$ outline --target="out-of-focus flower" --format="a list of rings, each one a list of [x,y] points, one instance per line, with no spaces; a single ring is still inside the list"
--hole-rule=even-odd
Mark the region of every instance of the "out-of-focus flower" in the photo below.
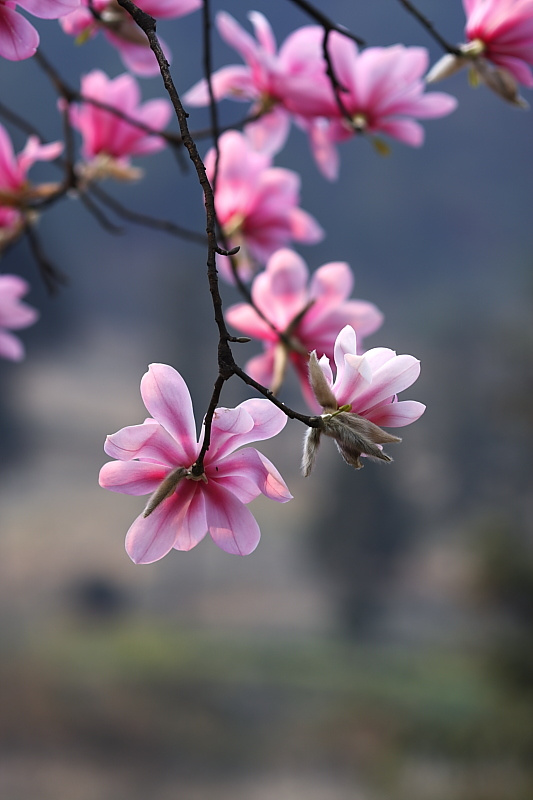
[[[528,104],[518,93],[518,83],[532,88],[533,78],[531,67],[533,63],[533,0],[462,0],[467,18],[465,31],[468,42],[459,46],[462,55],[447,54],[428,72],[427,81],[433,82],[449,76],[466,66],[470,66],[472,82],[476,84],[479,80],[505,100],[520,107],[527,108]]]
[[[100,485],[112,491],[135,495],[153,494],[143,513],[138,517],[128,531],[126,539],[127,552],[135,563],[150,563],[163,557],[172,549],[189,550],[201,541],[208,531],[218,547],[229,553],[243,555],[251,553],[259,543],[260,531],[257,522],[245,504],[262,494],[281,503],[292,499],[287,486],[273,464],[254,448],[236,449],[251,442],[272,438],[286,425],[286,416],[266,399],[250,399],[233,409],[217,408],[213,419],[210,444],[204,460],[204,472],[198,476],[192,470],[200,452],[203,433],[198,444],[191,398],[183,378],[171,366],[153,363],[141,381],[141,392],[146,408],[152,416],[142,424],[125,428],[107,438],[104,449],[107,454],[119,460],[105,464],[100,473]]]
[[[357,331],[361,348],[362,337],[372,334],[382,324],[383,316],[376,306],[366,301],[348,299],[352,291],[354,280],[349,265],[342,262],[334,262],[323,265],[310,277],[307,265],[297,253],[288,249],[280,249],[271,256],[264,271],[255,278],[251,288],[251,296],[256,308],[244,302],[227,309],[226,318],[237,330],[264,341],[264,352],[249,361],[245,369],[259,382],[277,392],[282,382],[288,360],[292,362],[297,372],[304,395],[311,406],[316,404],[309,384],[308,371],[309,352],[313,350],[332,359],[336,335],[348,323]]]
[[[331,180],[337,177],[339,163],[335,144],[358,134],[385,134],[412,146],[421,146],[424,139],[424,128],[415,120],[445,116],[456,108],[457,100],[450,95],[436,92],[426,93],[423,77],[428,65],[428,54],[426,48],[397,46],[368,48],[360,52],[352,40],[334,32],[329,38],[329,50],[336,78],[343,89],[339,91],[345,115],[341,111],[330,84],[314,94],[314,106],[307,98],[306,103],[308,115],[318,117],[306,123],[316,161],[323,174]]]
[[[254,260],[262,264],[278,249],[292,241],[314,244],[323,238],[324,232],[315,219],[298,206],[299,200],[300,178],[296,172],[283,168],[271,167],[271,155],[256,151],[246,136],[236,131],[228,131],[219,138],[219,160],[215,196],[215,206],[218,219],[230,247],[240,246],[240,250],[236,257],[240,276],[245,280],[251,278],[254,271]],[[213,147],[207,154],[205,160],[206,171],[209,179],[213,179],[215,169],[216,153]],[[232,282],[231,268],[226,257],[219,257],[217,263],[223,276]]]
[[[92,0],[92,12],[88,0],[81,0],[81,7],[67,16],[61,19],[62,28],[66,33],[77,37],[77,41],[81,43],[94,36],[101,29],[110,43],[117,48],[126,68],[137,74],[148,76],[159,74],[159,67],[157,61],[149,46],[148,40],[144,33],[136,24],[128,13],[114,0]],[[172,18],[184,16],[200,8],[203,0],[140,0],[135,4],[142,10],[156,18]],[[170,63],[171,55],[164,42],[158,37],[167,59]]]
[[[339,334],[335,343],[334,356],[337,372],[334,380],[328,357],[323,356],[319,361],[315,353],[311,354],[309,362],[309,377],[314,394],[323,411],[318,428],[308,428],[305,440],[302,467],[303,474],[307,476],[312,468],[322,432],[334,439],[341,454],[347,463],[359,470],[363,465],[359,457],[363,454],[386,461],[393,460],[380,448],[383,444],[401,441],[398,437],[393,436],[382,430],[380,426],[401,427],[416,421],[425,410],[425,406],[417,401],[397,401],[397,394],[411,385],[418,377],[420,370],[419,361],[410,355],[399,355],[387,348],[374,348],[361,355],[357,354],[355,330],[347,325]]]
[[[44,19],[56,19],[70,13],[79,6],[81,0],[0,0],[0,56],[13,61],[24,60],[34,55],[39,44],[39,34],[30,22],[18,12],[17,5],[36,17]]]
[[[292,33],[276,53],[276,41],[271,27],[265,16],[255,10],[247,14],[254,30],[255,39],[229,14],[222,11],[217,14],[216,23],[220,34],[225,41],[239,52],[246,64],[223,67],[211,76],[212,89],[216,100],[228,98],[240,101],[252,101],[251,113],[262,115],[259,120],[246,126],[246,131],[257,149],[275,153],[283,146],[290,128],[291,114],[306,115],[306,99],[314,94],[319,86],[326,88],[328,83],[322,51],[323,28],[319,26],[305,26]],[[209,105],[208,82],[203,78],[185,94],[184,103],[195,106]]]
[[[17,330],[33,324],[40,316],[37,310],[23,302],[19,299],[29,291],[29,284],[20,277],[13,275],[0,275],[0,357],[15,361],[23,360],[25,354],[24,347],[19,338],[10,333],[8,329]]]
[[[19,154],[15,155],[10,137],[5,128],[0,123],[0,249],[19,235],[24,225],[25,208],[28,202],[45,196],[54,189],[56,185],[44,184],[37,186],[32,186],[28,180],[27,174],[32,165],[37,161],[54,159],[62,152],[63,144],[59,142],[42,145],[36,136],[30,136],[24,148]]]
[[[83,155],[87,162],[85,169],[87,177],[103,177],[110,176],[122,179],[138,178],[139,171],[130,167],[130,156],[150,154],[165,147],[165,140],[159,136],[149,134],[143,129],[108,111],[89,102],[71,106],[71,122],[80,132],[83,139]],[[155,99],[140,105],[140,87],[133,76],[125,74],[111,80],[101,70],[95,70],[81,78],[81,92],[83,96],[114,107],[132,120],[136,120],[154,130],[162,130],[170,119],[172,108],[167,99]]]

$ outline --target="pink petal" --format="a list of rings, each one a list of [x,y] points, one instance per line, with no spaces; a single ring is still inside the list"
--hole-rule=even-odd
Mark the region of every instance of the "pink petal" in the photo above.
[[[283,248],[278,250],[272,255],[267,264],[266,270],[257,276],[252,287],[252,297],[257,307],[262,310],[278,329],[285,330],[294,317],[303,310],[308,301],[307,284],[309,273],[306,263],[296,252],[287,248]]]
[[[191,461],[178,440],[177,442],[159,423],[149,422],[139,425],[126,427],[114,434],[107,436],[104,448],[107,455],[122,461],[129,461],[136,459],[155,461],[171,467],[192,465],[194,459]]]
[[[258,314],[252,306],[246,303],[240,303],[228,308],[225,315],[227,322],[241,332],[249,336],[256,338],[275,342],[278,338],[272,329]]]
[[[273,156],[279,152],[285,144],[289,134],[290,128],[290,118],[287,112],[281,106],[277,106],[269,113],[264,115],[256,121],[245,126],[245,132],[255,149]]]
[[[157,19],[174,18],[183,16],[198,10],[202,5],[202,0],[140,0],[138,6],[144,11]]]
[[[260,532],[258,524],[248,508],[229,491],[212,481],[206,493],[206,513],[209,532],[215,542],[221,549],[230,554],[247,555],[254,551],[260,541]]]
[[[33,15],[45,19],[56,19],[70,13],[80,5],[80,0],[17,0],[17,4]]]
[[[276,435],[285,427],[287,420],[286,415],[269,401],[265,399],[254,398],[243,402],[235,409],[217,409],[213,422],[212,431],[211,446],[208,452],[208,464],[213,464],[237,449],[251,442],[259,441],[271,438]]]
[[[365,414],[365,417],[379,426],[388,427],[403,427],[415,421],[424,413],[426,406],[416,401],[400,401],[378,406]]]
[[[13,9],[0,3],[0,55],[9,60],[16,61],[26,59],[34,55],[39,44],[39,36],[36,30],[31,23]]]
[[[420,371],[420,362],[410,355],[400,355],[388,361],[373,374],[371,386],[357,395],[353,411],[364,415],[364,411],[372,408],[392,396],[409,387],[418,378]]]
[[[275,55],[277,50],[276,41],[271,27],[265,16],[259,12],[255,11],[248,12],[248,17],[254,28],[255,37],[265,52],[270,55]]]
[[[261,493],[270,498],[282,502],[288,502],[292,497],[283,479],[273,464],[254,448],[248,447],[217,461],[216,467],[212,465],[207,472],[210,481],[213,480],[232,492],[241,502],[247,503],[254,499]]]
[[[217,13],[216,18],[216,25],[221,36],[226,42],[231,47],[238,51],[246,62],[251,63],[257,62],[259,55],[259,49],[253,37],[244,30],[231,15],[226,12],[222,11]]]
[[[99,477],[99,485],[103,488],[116,492],[137,496],[154,492],[169,472],[168,466],[138,461],[113,461],[105,464],[101,469]]]
[[[176,500],[179,491],[186,482],[182,481],[174,494],[162,501],[148,517],[139,515],[129,529],[126,536],[126,551],[134,563],[151,563],[164,557],[173,547],[177,535],[179,521],[184,507]]]
[[[0,328],[0,357],[2,357],[17,362],[21,361],[25,355],[24,347],[19,338]]]
[[[189,480],[183,482],[178,500],[181,506],[180,517],[176,520],[177,532],[173,547],[181,551],[189,551],[199,543],[206,535],[208,528],[206,514],[206,502],[204,486]]]
[[[290,209],[289,214],[291,236],[295,241],[302,242],[309,244],[314,244],[324,239],[325,233],[323,229],[311,214],[297,207]]]
[[[191,398],[185,382],[179,373],[170,366],[162,364],[152,364],[141,380],[141,394],[146,407],[152,417],[160,423],[176,441],[184,455],[184,464],[192,464],[197,456],[196,430]]]
[[[220,69],[211,75],[211,83],[215,100],[220,100],[224,98],[245,101],[256,98],[257,91],[252,80],[249,68],[241,65],[231,65]],[[209,105],[210,100],[207,81],[204,77],[183,95],[184,105],[201,106]]]

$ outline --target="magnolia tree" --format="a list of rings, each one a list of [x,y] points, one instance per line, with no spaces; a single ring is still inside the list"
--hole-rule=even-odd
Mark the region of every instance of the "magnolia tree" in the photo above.
[[[416,381],[420,368],[417,358],[381,346],[365,350],[365,337],[378,330],[384,317],[373,303],[351,297],[354,279],[349,264],[330,260],[311,274],[305,261],[290,247],[293,242],[316,243],[325,235],[320,223],[300,206],[299,174],[274,165],[293,124],[308,136],[311,156],[324,179],[334,182],[340,172],[339,142],[366,137],[384,154],[389,138],[419,148],[425,139],[421,120],[449,115],[458,105],[453,97],[427,86],[465,67],[473,84],[483,83],[508,103],[527,108],[518,88],[533,86],[533,0],[462,0],[466,17],[463,44],[451,45],[419,9],[406,0],[398,1],[442,48],[444,57],[431,67],[425,47],[370,46],[305,0],[293,0],[309,17],[309,24],[292,32],[279,47],[267,18],[253,10],[245,22],[219,10],[214,19],[218,35],[237,52],[239,62],[212,72],[210,38],[211,12],[209,0],[95,0],[0,0],[0,56],[13,62],[35,58],[56,89],[64,126],[64,141],[47,143],[32,134],[22,152],[15,154],[8,129],[0,124],[0,247],[5,254],[23,237],[28,240],[46,286],[54,292],[63,276],[43,253],[34,223],[62,197],[76,195],[101,219],[97,200],[142,223],[203,244],[207,266],[205,286],[211,297],[218,337],[212,339],[219,359],[211,397],[205,397],[199,436],[186,379],[174,366],[152,363],[140,383],[148,418],[107,437],[104,450],[111,459],[100,471],[100,486],[115,492],[150,497],[126,535],[126,550],[135,563],[151,563],[173,550],[190,550],[208,533],[225,552],[246,556],[257,547],[261,532],[247,504],[260,494],[284,504],[292,495],[275,465],[251,444],[280,435],[289,418],[306,427],[301,468],[309,476],[323,435],[332,439],[349,467],[360,470],[366,459],[390,462],[389,446],[401,440],[387,430],[411,425],[425,412],[422,402],[397,397]],[[206,235],[187,230],[176,223],[129,212],[100,187],[103,180],[135,181],[142,176],[132,157],[143,157],[165,147],[188,151],[204,195]],[[34,17],[58,20],[64,33],[81,43],[101,33],[117,51],[127,71],[113,79],[97,68],[79,77],[79,89],[59,74],[40,48]],[[171,49],[156,32],[156,20],[171,20],[194,12],[203,14],[204,77],[180,97],[172,80]],[[0,356],[19,362],[25,357],[22,341],[12,332],[37,322],[38,312],[22,300],[30,286],[17,275],[0,275]],[[202,159],[187,119],[195,106],[210,107],[212,146]],[[246,104],[246,115],[238,129],[222,130],[218,122],[217,104],[225,98]],[[302,409],[291,408],[278,398],[288,369],[294,369],[302,389]],[[28,176],[33,163],[56,160],[62,171],[61,182],[33,184]],[[222,406],[224,384],[233,377],[245,383],[252,396],[233,409]],[[143,103],[136,75],[153,76],[167,96]],[[232,347],[253,338],[262,342],[263,352],[241,367]],[[228,308],[223,303],[223,281],[236,285],[243,301]],[[2,105],[0,111],[8,126],[36,129]],[[179,135],[164,130],[174,114],[179,124]]]

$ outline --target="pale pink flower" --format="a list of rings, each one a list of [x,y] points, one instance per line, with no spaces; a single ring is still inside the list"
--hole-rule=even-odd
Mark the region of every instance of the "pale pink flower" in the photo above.
[[[305,397],[311,405],[315,405],[308,378],[308,353],[313,350],[332,358],[335,340],[340,329],[349,324],[358,332],[360,348],[362,338],[374,332],[382,324],[383,316],[374,304],[365,301],[348,299],[352,291],[354,279],[349,265],[343,262],[334,262],[323,265],[310,277],[307,265],[297,253],[288,249],[280,249],[271,256],[264,271],[255,278],[251,288],[251,295],[257,311],[250,304],[240,303],[228,309],[226,315],[228,322],[244,334],[264,341],[264,352],[247,363],[246,370],[256,380],[276,392],[281,384],[288,360],[294,365]],[[277,332],[285,335],[281,340]],[[272,328],[264,318],[272,324]]]
[[[319,26],[306,26],[295,31],[288,37],[277,52],[276,41],[271,26],[263,14],[255,11],[249,12],[248,17],[254,29],[255,39],[229,14],[223,11],[216,14],[216,24],[222,38],[241,55],[247,65],[233,65],[224,67],[210,76],[215,100],[227,98],[239,101],[252,101],[251,113],[262,113],[261,119],[245,127],[256,148],[274,153],[281,149],[289,132],[291,117],[296,112],[299,116],[306,113],[306,98],[313,95],[319,86],[324,86],[328,83],[322,51],[323,28]],[[185,94],[184,103],[199,107],[210,103],[207,81],[203,78]]]
[[[81,7],[61,20],[61,25],[66,34],[76,36],[79,43],[93,37],[100,29],[112,45],[116,47],[127,69],[137,74],[148,76],[159,74],[159,66],[144,33],[136,24],[128,13],[114,0],[91,0],[95,14],[91,13],[88,0],[81,0]],[[136,5],[151,16],[159,19],[180,17],[190,13],[201,7],[203,0],[139,0]],[[170,52],[163,40],[159,38],[167,60],[171,61]]]
[[[415,119],[440,117],[453,111],[457,104],[456,99],[446,93],[426,93],[423,77],[428,65],[428,54],[425,48],[396,45],[388,47],[372,47],[359,52],[356,44],[351,40],[335,32],[329,37],[329,50],[336,77],[343,88],[340,95],[348,119],[342,114],[330,84],[325,89],[316,91],[311,105],[310,98],[305,99],[308,116],[319,117],[306,123],[317,165],[328,179],[335,179],[338,173],[338,155],[335,147],[336,143],[363,133],[368,135],[385,134],[411,146],[420,147],[424,140],[424,129]]]
[[[27,177],[27,173],[34,163],[41,160],[45,161],[55,159],[62,152],[63,144],[58,142],[42,145],[36,136],[30,136],[24,148],[19,154],[15,155],[10,137],[5,128],[0,123],[0,247],[19,234],[23,220],[23,215],[20,209],[24,207],[26,201],[38,197],[40,193],[40,188],[31,186]]]
[[[17,330],[33,324],[40,316],[37,310],[23,302],[19,299],[29,291],[29,284],[20,277],[13,275],[0,275],[0,357],[16,361],[22,360],[25,354],[24,347],[19,338],[10,333],[8,329]]]
[[[13,61],[24,60],[34,55],[39,44],[39,34],[30,22],[18,12],[17,5],[36,17],[44,19],[56,19],[70,13],[80,4],[81,0],[0,0],[0,56]]]
[[[310,381],[316,398],[323,410],[320,427],[309,429],[306,435],[302,465],[304,475],[308,475],[312,467],[322,432],[334,439],[343,458],[356,469],[363,466],[360,460],[362,454],[388,461],[392,459],[382,451],[381,444],[401,440],[381,430],[380,426],[401,427],[416,421],[425,410],[425,405],[416,401],[397,401],[397,394],[412,385],[418,377],[420,370],[419,361],[410,355],[398,355],[392,350],[382,347],[370,349],[362,355],[357,354],[356,334],[352,326],[345,326],[337,337],[334,348],[336,375],[334,379],[329,360],[325,355],[319,361],[315,352],[311,354],[309,365]]]
[[[165,140],[159,136],[150,134],[116,115],[89,102],[71,106],[71,119],[73,126],[79,130],[83,139],[82,153],[87,162],[97,161],[96,167],[105,173],[121,177],[128,177],[129,171],[130,156],[148,154],[162,149],[165,145]],[[81,78],[81,92],[84,97],[99,101],[115,108],[132,119],[140,122],[154,130],[162,130],[170,119],[172,111],[170,102],[165,99],[153,99],[141,105],[140,89],[137,80],[127,73],[110,80],[105,73],[99,70],[95,70]]]
[[[263,265],[271,254],[291,241],[315,243],[323,238],[324,232],[315,219],[299,207],[300,178],[295,171],[271,166],[272,159],[269,154],[256,151],[246,136],[236,131],[228,131],[219,138],[219,160],[215,196],[215,204],[217,217],[230,247],[241,246],[236,258],[242,279],[250,279],[254,270],[254,260]],[[205,160],[206,171],[209,179],[213,179],[216,159],[215,148],[207,153]],[[225,257],[220,257],[217,262],[223,276],[232,281],[231,269]]]
[[[142,424],[125,428],[107,438],[104,448],[107,454],[119,460],[105,464],[100,473],[100,485],[112,491],[135,495],[154,493],[146,508],[129,529],[126,539],[127,552],[135,563],[150,563],[163,557],[172,549],[189,550],[201,541],[208,532],[219,547],[229,553],[243,555],[251,553],[259,543],[260,531],[257,522],[245,505],[262,494],[281,503],[292,499],[287,486],[273,464],[254,448],[237,449],[251,442],[272,438],[286,425],[286,415],[266,399],[251,399],[232,409],[217,407],[212,425],[210,446],[204,459],[204,472],[197,478],[191,471],[200,452],[203,432],[197,444],[195,422],[190,395],[183,378],[171,366],[153,363],[141,381],[141,395],[151,417]]]
[[[516,105],[527,107],[527,103],[519,96],[517,84],[533,87],[533,78],[531,67],[533,63],[533,0],[462,0],[467,18],[465,30],[467,43],[460,45],[461,56],[447,54],[433,67],[427,77],[427,81],[436,81],[452,74],[465,66],[470,66],[479,79],[504,99]]]

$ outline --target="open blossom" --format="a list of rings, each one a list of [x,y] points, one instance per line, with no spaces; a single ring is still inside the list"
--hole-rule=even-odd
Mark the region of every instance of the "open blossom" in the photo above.
[[[424,139],[424,129],[416,120],[443,116],[454,110],[457,104],[456,99],[446,93],[426,93],[423,77],[428,65],[428,54],[426,48],[397,45],[386,47],[372,47],[359,52],[355,42],[335,32],[329,38],[330,54],[337,80],[344,89],[339,93],[348,119],[343,115],[330,85],[314,96],[314,105],[307,97],[306,106],[309,116],[314,114],[317,118],[306,123],[317,165],[329,180],[337,177],[339,165],[335,144],[358,134],[385,134],[411,146],[421,146]]]
[[[39,186],[32,186],[27,177],[28,171],[35,162],[42,160],[52,160],[60,154],[63,148],[62,142],[58,142],[42,145],[37,137],[30,135],[24,148],[19,154],[15,155],[11,139],[5,128],[0,123],[0,248],[18,236],[23,228],[24,220],[24,207],[28,201],[45,195],[49,188],[45,185]]]
[[[465,66],[470,66],[476,76],[502,98],[518,106],[527,107],[527,103],[518,94],[518,83],[528,87],[533,87],[533,75],[531,69],[533,65],[533,0],[462,0],[467,18],[465,30],[467,42],[459,47],[462,55],[447,54],[433,67],[427,77],[427,81],[435,81],[449,76]]]
[[[302,469],[304,475],[308,475],[312,468],[322,433],[334,439],[341,454],[348,464],[358,468],[363,466],[360,458],[362,454],[386,461],[393,460],[381,450],[383,444],[401,441],[379,427],[401,427],[416,421],[425,410],[425,406],[417,401],[397,401],[397,394],[410,386],[418,378],[420,367],[418,360],[409,355],[398,355],[390,349],[381,347],[371,349],[361,356],[357,354],[356,334],[352,327],[345,326],[335,341],[334,354],[336,374],[334,379],[328,358],[324,356],[318,360],[315,352],[311,354],[309,362],[309,375],[314,394],[323,411],[319,427],[309,428],[305,439]]]
[[[16,10],[18,6],[36,17],[44,19],[56,19],[70,13],[79,6],[81,0],[18,0],[0,0],[0,56],[13,61],[24,60],[34,55],[39,44],[39,34],[30,22]]]
[[[0,357],[15,361],[23,360],[25,354],[23,345],[19,338],[12,334],[9,329],[16,330],[32,325],[38,318],[39,312],[19,299],[29,291],[29,284],[20,277],[13,275],[0,275]]]
[[[237,449],[252,442],[272,438],[286,425],[286,416],[266,399],[250,399],[233,409],[217,408],[213,419],[210,444],[205,457],[203,474],[197,476],[192,469],[200,452],[203,433],[198,443],[190,393],[181,375],[171,367],[163,364],[152,364],[140,383],[144,404],[151,415],[143,424],[125,428],[106,438],[105,453],[119,460],[105,464],[100,473],[100,485],[112,491],[135,495],[153,494],[143,513],[138,517],[128,531],[126,539],[127,552],[135,563],[150,563],[163,557],[172,549],[189,550],[201,541],[208,531],[218,547],[229,553],[243,555],[251,553],[259,543],[260,531],[257,522],[245,504],[262,494],[281,503],[292,499],[287,486],[273,464],[254,448]]]
[[[121,178],[135,177],[137,173],[129,168],[130,156],[148,154],[162,149],[165,145],[164,139],[158,136],[149,134],[144,130],[89,102],[71,106],[71,119],[73,126],[79,130],[83,139],[82,153],[86,161],[91,163],[90,171],[99,175],[110,175]],[[131,118],[140,122],[154,130],[163,130],[171,115],[171,104],[165,99],[153,99],[141,105],[139,86],[135,78],[127,73],[110,80],[105,73],[99,70],[95,70],[81,78],[81,92],[83,96],[99,101],[115,108]]]
[[[299,200],[300,178],[295,171],[271,166],[271,156],[255,150],[245,135],[235,131],[228,131],[219,138],[219,160],[215,196],[215,206],[218,219],[230,247],[241,246],[236,259],[242,279],[250,279],[254,270],[254,260],[262,264],[278,249],[292,241],[315,243],[323,238],[324,232],[315,219],[298,206]],[[214,175],[216,155],[214,147],[206,154],[205,163],[208,178],[212,180]],[[217,262],[223,276],[228,280],[232,279],[231,269],[225,257],[220,257]]]
[[[242,28],[230,14],[222,11],[216,15],[216,24],[222,38],[241,55],[246,65],[233,65],[224,67],[211,75],[212,88],[216,100],[227,98],[239,101],[252,101],[251,113],[263,114],[260,119],[245,128],[257,149],[274,153],[282,148],[289,131],[292,114],[305,115],[305,99],[314,93],[319,85],[326,88],[328,83],[322,51],[324,31],[321,26],[305,26],[292,33],[285,41],[277,53],[276,42],[271,26],[263,14],[255,11],[249,12],[248,16],[254,30],[255,38]],[[209,95],[207,81],[203,78],[185,94],[184,103],[195,106],[209,105]]]
[[[277,392],[282,381],[287,363],[290,359],[296,370],[305,396],[310,404],[315,405],[308,378],[308,353],[313,350],[332,359],[336,335],[348,323],[357,331],[360,348],[363,337],[371,334],[381,325],[383,317],[374,304],[365,301],[348,299],[352,291],[354,280],[349,265],[342,262],[334,262],[323,265],[310,277],[307,265],[297,253],[288,249],[279,249],[269,260],[264,271],[255,278],[251,288],[251,296],[257,310],[250,304],[243,303],[230,307],[226,313],[227,321],[244,334],[263,340],[265,351],[247,363],[246,370],[257,381]]]
[[[110,43],[117,48],[127,69],[137,74],[148,76],[158,74],[159,68],[157,61],[149,46],[147,37],[132,19],[128,12],[113,0],[81,0],[81,7],[61,19],[61,25],[66,34],[76,36],[80,43],[92,37],[101,29]],[[181,17],[200,8],[203,0],[139,0],[136,4],[139,8],[157,19]],[[169,50],[159,36],[162,47],[169,63],[171,59]],[[91,12],[90,4],[95,12]]]

